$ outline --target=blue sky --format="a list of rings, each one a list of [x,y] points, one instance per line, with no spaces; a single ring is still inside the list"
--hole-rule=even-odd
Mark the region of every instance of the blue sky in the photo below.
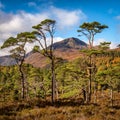
[[[120,44],[120,0],[0,0],[0,46],[9,36],[14,36],[18,33],[25,31],[30,31],[32,30],[32,26],[37,24],[41,21],[47,18],[56,20],[57,22],[56,26],[55,41],[57,41],[70,37],[78,37],[77,28],[84,22],[90,22],[97,21],[101,23],[109,26],[109,28],[104,30],[102,33],[96,35],[94,45],[99,44],[99,42],[106,41],[112,42],[111,47],[113,48]],[[4,50],[0,50],[0,55],[4,54],[7,52]],[[82,37],[78,39],[80,39],[86,42],[87,42],[87,38]]]

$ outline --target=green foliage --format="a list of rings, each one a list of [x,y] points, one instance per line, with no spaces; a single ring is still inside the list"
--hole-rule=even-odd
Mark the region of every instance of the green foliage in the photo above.
[[[98,22],[95,21],[90,23],[88,21],[86,24],[86,22],[79,26],[80,29],[76,32],[79,32],[81,34],[78,36],[85,35],[83,36],[87,37],[87,40],[88,38],[90,48],[92,48],[93,47],[94,37],[97,33],[101,33],[103,30],[104,29],[109,27],[105,25],[102,25]]]
[[[37,25],[32,27],[35,29],[32,33],[32,35],[33,33],[35,37],[35,41],[36,41],[38,42],[40,47],[42,50],[42,52],[40,49],[37,48],[39,47],[35,46],[34,50],[38,52],[38,50],[40,51],[39,52],[50,59],[53,59],[53,51],[52,47],[53,43],[53,37],[55,30],[55,22],[56,24],[55,20],[47,19],[46,19],[42,21]],[[49,40],[50,45],[46,42]],[[43,40],[42,42],[40,41]]]
[[[96,74],[92,74],[92,80],[93,80],[92,84],[93,84],[95,80],[99,85],[103,84],[107,84],[110,86],[112,85],[114,89],[118,90],[120,85],[120,72],[119,74],[120,68],[120,61],[119,63],[120,58],[114,56],[114,60],[110,58],[112,57],[114,52],[110,53],[105,56],[100,56],[96,57],[96,61],[94,56],[97,52],[97,51],[92,50],[88,52],[88,57],[86,56],[82,56],[78,59],[74,61],[70,62],[60,60],[56,61],[56,65],[55,70],[56,78],[58,93],[58,97],[61,98],[74,95],[80,94],[83,87],[87,87],[89,78],[88,72],[89,60],[89,55],[92,55],[92,59],[94,60],[94,64],[92,62],[92,65],[96,65],[97,71],[92,72]],[[33,66],[26,64],[24,64],[23,69],[24,69],[24,73],[26,77],[27,82],[28,98],[32,98],[36,97],[45,98],[51,94],[51,75],[50,68],[48,67],[43,69],[35,68]],[[12,100],[16,99],[20,99],[21,90],[20,81],[20,75],[17,66],[12,66],[10,67],[1,67],[0,78],[1,82],[0,89],[2,97],[0,98],[4,98],[4,93],[5,95],[5,100],[11,99]],[[7,96],[8,90],[10,94],[8,94]],[[77,91],[75,92],[70,92],[72,91]]]
[[[44,19],[46,20],[41,21],[41,23],[35,26],[33,26],[34,29],[38,30],[42,29],[41,30],[43,29],[47,31],[49,30],[50,26],[55,24],[57,22],[54,20],[48,19]],[[43,27],[46,26],[45,28]],[[38,33],[37,31],[36,33]],[[35,32],[34,31],[34,33],[35,33]]]
[[[97,33],[103,32],[101,31],[105,28],[107,28],[109,27],[105,25],[101,25],[99,22],[93,21],[95,22],[88,23],[90,22],[86,23],[87,22],[83,23],[80,27],[82,29],[77,31],[79,32],[83,32],[84,31],[89,32],[89,31],[93,34],[95,35]]]
[[[13,57],[15,59],[19,69],[21,80],[21,87],[22,85],[21,91],[22,95],[21,95],[23,99],[25,98],[25,94],[28,94],[24,92],[28,91],[27,90],[25,91],[27,81],[25,80],[25,76],[23,68],[23,64],[26,56],[26,52],[25,47],[26,43],[30,43],[34,42],[35,38],[34,34],[29,32],[25,32],[17,34],[17,37],[13,38],[14,37],[11,37],[6,40],[1,48],[5,48],[12,47],[10,51],[11,55],[11,57]]]
[[[100,42],[99,48],[103,50],[106,50],[110,48],[110,46],[111,42]]]
[[[34,52],[40,52],[40,47],[38,46],[34,46],[33,51]]]
[[[39,45],[42,50],[41,52],[40,50],[40,54],[42,54],[46,57],[50,59],[51,63],[51,84],[52,82],[51,87],[52,85],[51,90],[52,88],[51,92],[52,96],[51,94],[51,100],[54,105],[55,100],[56,92],[55,88],[56,90],[55,84],[56,86],[55,73],[55,55],[53,53],[53,43],[55,28],[55,22],[56,24],[55,20],[47,19],[44,20],[40,22],[41,23],[35,26],[32,27],[36,30],[32,32],[36,37],[35,39],[39,44]],[[48,41],[48,37],[49,39],[49,40],[50,46],[47,41]],[[35,48],[38,52],[38,47],[36,47]],[[41,41],[42,40],[44,41]]]
[[[10,47],[16,45],[17,41],[17,39],[12,37],[11,37],[7,39],[1,47],[3,49],[7,47]]]
[[[81,55],[80,58],[75,60],[71,62],[66,61],[61,58],[57,58],[54,56],[52,47],[53,43],[53,37],[55,26],[56,21],[47,19],[32,27],[36,30],[32,32],[24,32],[17,35],[17,37],[11,37],[6,40],[1,48],[3,49],[14,46],[12,50],[10,50],[11,56],[15,58],[18,64],[19,65],[4,67],[0,66],[0,101],[7,103],[9,101],[16,101],[21,100],[21,93],[22,93],[21,89],[25,88],[24,90],[27,100],[31,100],[31,102],[27,101],[27,103],[21,104],[17,103],[17,108],[14,108],[14,112],[19,111],[19,113],[14,113],[14,114],[13,118],[18,119],[19,115],[22,114],[24,115],[23,120],[24,118],[33,119],[37,119],[41,118],[41,114],[44,116],[43,119],[49,118],[47,113],[49,113],[50,117],[52,113],[51,120],[56,118],[52,115],[56,112],[62,112],[65,116],[67,113],[67,117],[65,119],[75,118],[74,115],[78,115],[75,113],[80,113],[82,112],[89,117],[92,115],[91,120],[94,114],[97,120],[96,115],[99,110],[103,110],[101,108],[97,108],[97,112],[95,111],[93,106],[88,106],[83,109],[83,111],[77,107],[77,111],[74,111],[73,108],[69,110],[69,113],[74,113],[73,116],[62,110],[58,111],[56,110],[47,112],[45,109],[42,114],[40,110],[35,109],[38,113],[33,112],[33,110],[23,109],[32,107],[31,108],[44,106],[51,105],[49,102],[50,96],[56,93],[58,98],[57,102],[66,105],[73,105],[74,106],[76,102],[72,100],[77,100],[77,97],[81,99],[81,101],[77,101],[77,105],[81,102],[86,102],[83,99],[91,96],[92,101],[93,103],[93,98],[97,97],[97,93],[100,101],[102,96],[100,89],[96,89],[101,85],[106,85],[108,90],[114,90],[115,92],[120,90],[120,52],[116,50],[108,50],[111,42],[104,42],[100,43],[100,49],[92,49],[93,45],[94,37],[97,33],[101,33],[103,29],[108,28],[106,25],[102,25],[98,22],[87,23],[83,23],[78,31],[79,32],[84,35],[88,38],[91,49],[86,49],[81,51]],[[40,45],[34,47],[34,52],[38,52],[49,58],[51,61],[51,66],[53,67],[48,66],[42,69],[33,67],[33,66],[28,64],[24,64],[25,55],[26,55],[25,47],[26,43],[31,43],[37,41]],[[8,108],[3,109],[0,105],[0,110],[4,110],[3,115],[7,113],[8,115],[13,113],[8,113],[11,112]],[[47,42],[47,37],[50,36],[51,46],[48,47]],[[36,103],[30,99],[38,99],[37,103]],[[67,99],[66,104],[58,99],[63,100]],[[100,115],[100,119],[104,119],[101,117],[104,117]],[[42,44],[41,39],[45,42]],[[69,100],[72,104],[67,103]],[[38,114],[38,118],[34,117]],[[61,116],[59,119],[63,119]],[[23,86],[25,87],[21,86],[21,82]],[[119,94],[117,93],[116,97]],[[109,113],[105,111],[103,112]],[[42,50],[39,49],[42,48]],[[105,98],[104,97],[103,102]],[[84,94],[83,92],[84,89]],[[55,104],[58,105],[60,104]],[[100,106],[95,106],[98,107]],[[27,112],[27,117],[26,115]]]

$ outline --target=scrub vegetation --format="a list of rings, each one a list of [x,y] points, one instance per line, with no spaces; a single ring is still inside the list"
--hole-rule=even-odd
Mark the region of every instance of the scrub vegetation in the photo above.
[[[36,30],[32,32],[26,32],[18,34],[16,38],[11,37],[4,42],[2,49],[14,46],[10,52],[12,57],[16,60],[16,64],[9,66],[0,66],[0,119],[3,120],[120,120],[120,51],[119,44],[117,49],[110,49],[110,42],[103,42],[98,46],[93,46],[94,38],[95,35],[102,32],[102,30],[109,27],[96,22],[85,23],[80,26],[79,33],[85,35],[88,39],[89,43],[88,47],[83,48],[80,50],[78,49],[79,53],[77,58],[73,60],[69,61],[62,58],[58,57],[54,54],[53,42],[55,29],[54,30],[55,21],[47,19],[43,21],[39,24],[33,27]],[[44,67],[38,68],[24,62],[26,58],[25,43],[32,43],[37,41],[40,45],[34,47],[33,52],[37,52],[47,58],[48,64]],[[49,38],[51,45],[47,45],[47,38]],[[44,44],[40,41],[43,40]]]

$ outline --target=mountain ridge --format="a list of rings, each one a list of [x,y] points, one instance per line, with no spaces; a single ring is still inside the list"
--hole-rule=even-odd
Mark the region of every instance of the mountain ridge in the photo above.
[[[80,39],[73,37],[69,37],[71,38],[67,38],[61,41],[57,42],[53,44],[53,48],[54,50],[59,49],[65,49],[63,50],[70,49],[82,49],[88,46],[87,45],[87,44],[81,40],[78,40]]]
[[[87,44],[81,40],[77,39],[79,38],[69,37],[71,38],[67,38],[61,41],[54,43],[53,46],[55,56],[60,57],[69,61],[73,60],[79,57],[79,53],[80,55],[79,50],[80,50],[87,47]],[[48,64],[46,59],[47,58],[42,55],[42,54],[31,52],[27,54],[25,59],[25,63],[31,64],[35,67],[39,67],[41,68],[43,67],[47,64]],[[0,59],[0,65],[4,66],[8,66],[13,65],[16,63],[14,59],[9,56],[1,56]]]

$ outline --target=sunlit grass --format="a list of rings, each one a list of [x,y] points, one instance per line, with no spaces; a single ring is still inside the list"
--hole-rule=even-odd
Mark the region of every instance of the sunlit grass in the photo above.
[[[61,100],[57,102],[53,107],[51,104],[51,102],[47,101],[42,101],[38,99],[28,100],[30,101],[15,102],[11,102],[3,103],[1,107],[0,105],[0,120],[120,120],[120,107],[118,103],[117,105],[112,107],[108,105],[104,104],[103,105],[104,101],[101,100],[99,104],[92,104],[92,103],[88,105],[87,104],[83,104],[79,102],[76,105],[75,97],[73,102],[73,99],[67,100]],[[117,100],[119,97],[118,95]]]

